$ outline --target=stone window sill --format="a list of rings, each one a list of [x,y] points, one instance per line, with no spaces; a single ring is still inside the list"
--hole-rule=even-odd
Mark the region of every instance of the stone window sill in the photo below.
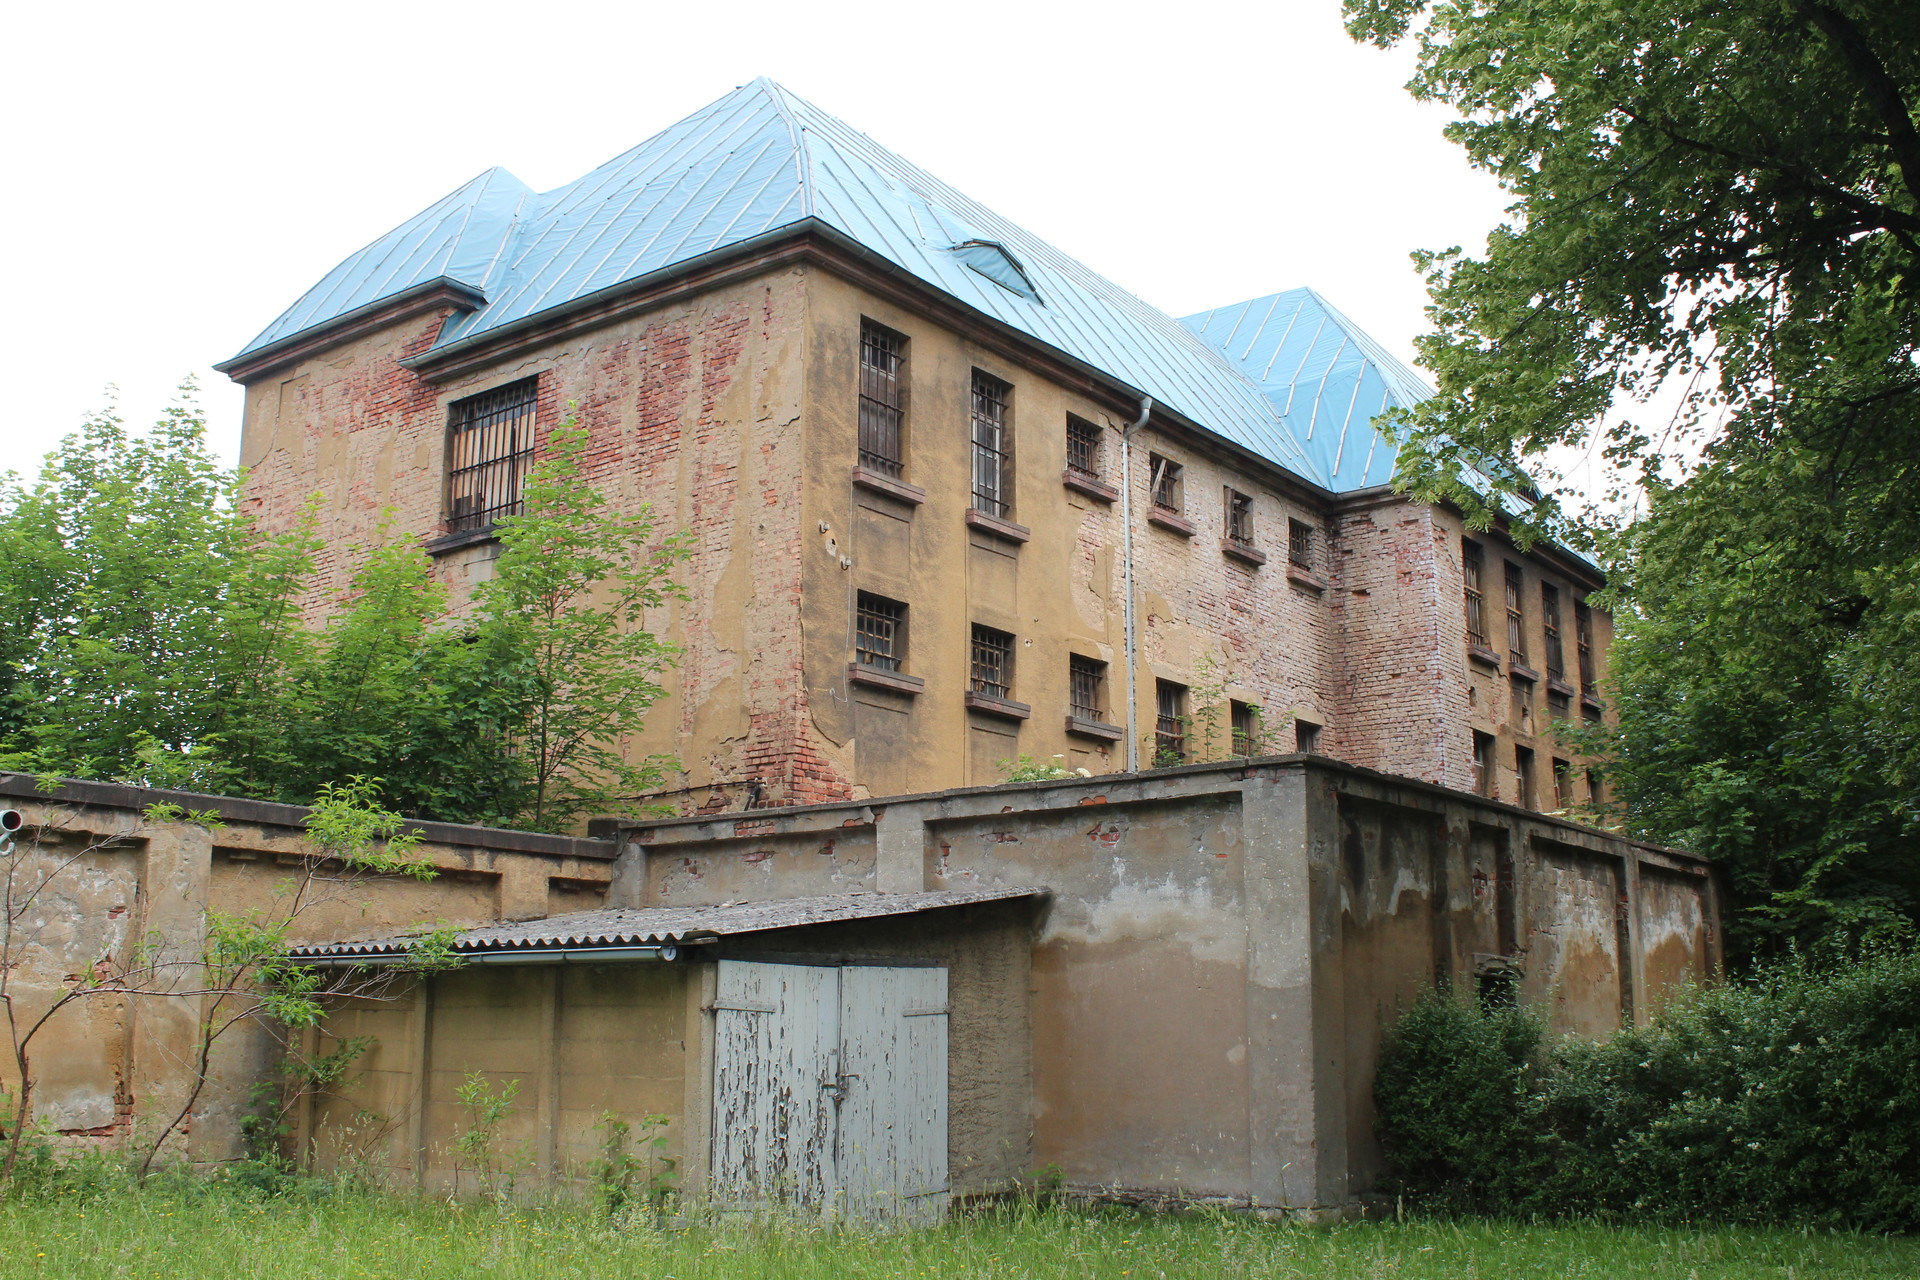
[[[1119,497],[1117,489],[1096,478],[1069,469],[1063,472],[1062,483],[1066,487],[1103,503],[1114,503]]]
[[[927,495],[924,489],[861,466],[855,466],[852,470],[852,484],[915,506],[924,503]]]
[[[1290,563],[1288,567],[1288,577],[1290,582],[1317,593],[1323,593],[1327,586],[1325,579],[1318,574],[1294,564]]]
[[[970,710],[1010,720],[1027,720],[1031,714],[1031,707],[1027,704],[993,695],[970,691],[964,695],[964,705]]]
[[[1065,731],[1070,734],[1109,741],[1117,741],[1123,737],[1124,731],[1121,727],[1104,722],[1067,714],[1065,718]]]
[[[969,508],[965,515],[965,522],[969,526],[1010,542],[1023,543],[1030,541],[1031,533],[1029,528],[1011,521],[990,515],[976,508]]]
[[[440,536],[429,540],[422,544],[422,550],[430,556],[440,556],[467,547],[499,541],[498,529],[491,525],[484,529],[470,530]]]
[[[1509,657],[1509,674],[1515,679],[1523,680],[1532,683],[1538,683],[1540,678],[1538,672],[1520,660]]]
[[[1195,535],[1195,526],[1183,516],[1166,508],[1153,507],[1149,509],[1148,520],[1152,524],[1189,539]]]
[[[1488,667],[1497,672],[1500,667],[1500,657],[1493,651],[1485,647],[1470,643],[1468,647],[1468,656],[1470,660]]]
[[[1556,677],[1550,675],[1545,683],[1549,691],[1570,699],[1574,695],[1575,691],[1571,685]]]
[[[1591,694],[1582,694],[1580,699],[1582,707],[1598,713],[1603,709],[1601,699]]]
[[[849,679],[853,683],[910,696],[916,696],[923,691],[925,682],[923,678],[887,670],[870,665],[856,662],[849,664]]]
[[[1250,544],[1237,543],[1229,538],[1221,541],[1221,550],[1224,555],[1252,567],[1263,566],[1267,561],[1266,555]]]

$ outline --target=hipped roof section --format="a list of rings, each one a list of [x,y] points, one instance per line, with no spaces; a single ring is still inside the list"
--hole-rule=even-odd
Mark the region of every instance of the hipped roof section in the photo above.
[[[596,910],[478,928],[457,934],[452,947],[457,954],[679,944],[792,927],[910,915],[933,910],[1044,896],[1047,890],[1029,887],[970,890],[950,890],[895,894],[866,893],[695,906]],[[384,956],[405,953],[420,935],[408,934],[375,939],[307,944],[291,948],[294,960]]]
[[[443,277],[475,289],[485,303],[451,317],[437,338],[437,349],[805,220],[816,218],[961,303],[1087,365],[1323,488],[1342,492],[1386,482],[1395,451],[1370,425],[1383,408],[1409,405],[1430,393],[1419,378],[1310,290],[1294,290],[1177,321],[768,79],[756,79],[564,187],[538,194],[500,168],[489,170],[341,263],[239,353],[238,359],[320,328],[358,309]]]

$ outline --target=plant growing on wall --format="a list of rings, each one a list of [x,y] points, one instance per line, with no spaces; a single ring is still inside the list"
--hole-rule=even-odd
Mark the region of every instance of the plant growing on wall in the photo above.
[[[468,1071],[455,1092],[456,1101],[466,1114],[466,1123],[455,1136],[452,1144],[455,1158],[455,1193],[459,1188],[459,1175],[463,1168],[475,1171],[481,1193],[489,1197],[510,1193],[510,1186],[503,1187],[498,1183],[499,1157],[496,1147],[500,1126],[510,1117],[520,1089],[520,1079],[510,1079],[496,1088],[491,1086],[485,1071],[474,1069]]]

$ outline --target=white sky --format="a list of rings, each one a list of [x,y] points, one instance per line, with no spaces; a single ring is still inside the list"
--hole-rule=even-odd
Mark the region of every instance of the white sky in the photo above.
[[[340,259],[495,163],[542,191],[570,180],[756,75],[768,75],[1175,316],[1309,284],[1404,359],[1424,324],[1425,292],[1406,255],[1415,248],[1479,247],[1506,202],[1439,132],[1449,115],[1404,93],[1411,57],[1354,45],[1341,30],[1337,0],[1078,5],[1042,0],[947,7],[736,0],[726,4],[354,0],[290,3],[30,5],[10,19],[12,62],[1,88],[16,184],[6,203],[6,333],[14,406],[0,426],[0,470],[27,471],[117,384],[128,421],[150,422],[183,376],[195,376],[222,454],[235,457],[241,391],[208,366],[234,353]]]

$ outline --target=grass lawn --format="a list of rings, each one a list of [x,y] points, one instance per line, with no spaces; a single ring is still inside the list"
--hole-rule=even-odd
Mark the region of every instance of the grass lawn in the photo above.
[[[1920,1274],[1920,1240],[1736,1229],[1540,1227],[1490,1223],[1354,1224],[1328,1228],[1265,1225],[1221,1216],[1152,1217],[1123,1212],[1009,1210],[956,1219],[941,1230],[899,1234],[834,1233],[796,1226],[748,1230],[616,1228],[572,1209],[502,1210],[349,1193],[310,1201],[252,1199],[237,1193],[186,1194],[151,1191],[100,1196],[61,1195],[0,1203],[0,1276],[295,1280],[306,1277],[376,1280],[579,1277],[583,1280],[892,1280],[909,1277],[1257,1277],[1399,1278],[1628,1277],[1912,1277]]]

